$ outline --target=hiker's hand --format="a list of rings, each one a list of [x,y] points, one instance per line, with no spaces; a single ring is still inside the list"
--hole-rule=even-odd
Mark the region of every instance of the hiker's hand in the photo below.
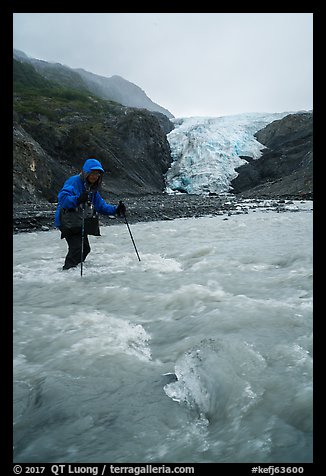
[[[81,193],[81,194],[77,199],[77,205],[78,205],[86,203],[86,202],[88,198],[88,192],[84,191],[86,192]]]
[[[126,208],[123,202],[121,201],[119,201],[119,205],[117,206],[116,213],[119,216],[125,216],[126,212]]]

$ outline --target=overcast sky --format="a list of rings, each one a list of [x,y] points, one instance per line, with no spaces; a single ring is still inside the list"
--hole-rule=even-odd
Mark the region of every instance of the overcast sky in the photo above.
[[[205,116],[216,116],[250,112],[281,112],[313,109],[313,13],[13,13],[13,46],[32,57],[66,65],[73,68],[82,68],[93,73],[107,77],[118,75],[142,88],[152,101],[167,109],[176,117]]]

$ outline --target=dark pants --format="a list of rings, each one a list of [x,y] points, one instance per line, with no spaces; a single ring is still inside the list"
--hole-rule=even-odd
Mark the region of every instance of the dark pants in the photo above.
[[[82,245],[81,241],[82,241],[81,233],[77,234],[73,234],[69,236],[65,236],[68,246],[68,252],[65,259],[65,263],[62,269],[68,269],[77,266],[81,261],[81,251]],[[86,257],[91,250],[87,235],[84,235],[83,256],[83,261],[85,261]]]

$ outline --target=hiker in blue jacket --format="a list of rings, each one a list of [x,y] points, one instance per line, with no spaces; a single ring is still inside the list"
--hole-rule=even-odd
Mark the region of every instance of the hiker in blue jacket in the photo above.
[[[55,227],[59,228],[61,232],[61,239],[65,238],[68,245],[68,250],[63,268],[65,270],[78,265],[81,261],[82,247],[83,249],[83,262],[91,250],[88,239],[88,235],[100,236],[99,227],[98,214],[124,216],[126,211],[125,205],[120,201],[118,206],[107,204],[101,196],[99,191],[102,181],[104,170],[100,162],[93,158],[89,158],[85,162],[80,173],[67,179],[62,188],[58,194],[58,203],[55,215]],[[82,244],[82,229],[84,234],[83,247]]]

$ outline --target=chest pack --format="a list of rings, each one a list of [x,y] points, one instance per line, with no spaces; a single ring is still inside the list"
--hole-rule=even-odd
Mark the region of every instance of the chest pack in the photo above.
[[[99,217],[92,204],[85,204],[85,210],[80,206],[73,209],[68,209],[60,208],[60,220],[61,224],[60,229],[62,233],[63,237],[67,236],[72,234],[81,233],[82,229],[83,221],[84,219],[84,234],[98,236],[100,236],[99,223]]]

